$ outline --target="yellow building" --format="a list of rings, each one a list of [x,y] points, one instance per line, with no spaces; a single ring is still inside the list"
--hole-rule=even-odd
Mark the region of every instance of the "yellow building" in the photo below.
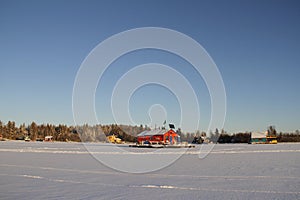
[[[111,143],[121,144],[122,142],[122,140],[121,139],[117,137],[113,134],[114,135],[107,136],[107,141]]]

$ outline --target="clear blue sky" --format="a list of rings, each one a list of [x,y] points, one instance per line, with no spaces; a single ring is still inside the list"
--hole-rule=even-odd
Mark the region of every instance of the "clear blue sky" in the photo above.
[[[72,90],[77,71],[88,53],[99,43],[112,35],[129,29],[148,26],[170,28],[181,32],[193,38],[203,46],[214,60],[222,75],[227,95],[227,114],[224,128],[229,131],[240,131],[265,130],[268,125],[276,125],[277,129],[283,131],[293,131],[300,128],[300,13],[300,1],[271,0],[257,1],[253,0],[221,1],[161,1],[147,0],[129,1],[123,0],[113,1],[7,1],[0,0],[0,115],[0,121],[14,120],[18,124],[25,122],[73,124],[72,107]],[[110,92],[118,78],[132,66],[149,62],[155,62],[173,65],[192,82],[192,86],[198,86],[197,96],[200,100],[201,116],[200,130],[206,128],[209,118],[209,95],[201,77],[195,77],[193,72],[180,66],[188,65],[183,61],[164,52],[147,50],[130,54],[121,58],[111,67],[97,91],[96,98],[97,117],[104,123],[114,123],[110,110],[109,98]],[[153,85],[137,91],[133,96],[130,106],[132,116],[138,124],[149,124],[148,107],[156,103],[165,103],[165,98],[173,98],[172,103],[166,106],[169,112],[168,121],[178,122],[178,103],[168,90]],[[161,98],[154,97],[158,92]],[[189,126],[182,129],[189,130]]]

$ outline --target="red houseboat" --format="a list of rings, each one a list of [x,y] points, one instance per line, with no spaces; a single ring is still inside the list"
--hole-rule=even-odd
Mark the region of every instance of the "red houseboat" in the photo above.
[[[159,144],[163,145],[172,144],[172,145],[180,143],[180,137],[174,130],[170,129],[171,130],[159,129],[155,129],[157,130],[144,131],[137,135],[137,138],[138,144]]]

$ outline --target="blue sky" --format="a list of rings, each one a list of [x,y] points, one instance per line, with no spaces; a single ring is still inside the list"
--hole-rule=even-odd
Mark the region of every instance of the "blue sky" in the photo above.
[[[299,82],[300,68],[300,1],[280,1],[276,0],[252,1],[149,1],[7,1],[0,0],[0,88],[1,92],[0,121],[14,120],[19,124],[25,122],[74,124],[72,112],[72,96],[73,86],[77,71],[85,58],[94,47],[110,36],[129,29],[141,27],[162,27],[177,30],[191,37],[201,44],[215,61],[223,78],[227,96],[227,113],[224,128],[233,132],[240,131],[265,130],[268,125],[275,125],[280,131],[293,131],[300,128],[300,86]],[[151,50],[129,53],[113,63],[100,83],[96,93],[96,110],[100,123],[114,123],[109,107],[111,90],[119,77],[132,67],[142,63],[155,62],[167,64],[174,67],[188,78],[195,89],[200,103],[201,118],[200,129],[205,130],[210,117],[210,104],[209,95],[202,78],[196,75],[182,59],[168,53]],[[170,91],[156,85],[150,85],[139,90],[134,94],[130,103],[131,114],[137,124],[149,124],[148,107],[156,103],[163,104],[169,113],[168,120],[177,123],[179,114],[178,103]],[[181,128],[191,131],[189,126]],[[172,99],[168,103],[165,99]]]

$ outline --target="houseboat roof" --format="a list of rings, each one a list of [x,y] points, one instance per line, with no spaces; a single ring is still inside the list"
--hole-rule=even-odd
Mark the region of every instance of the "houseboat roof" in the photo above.
[[[144,131],[142,132],[137,135],[138,137],[145,136],[161,135],[163,135],[168,132],[168,130],[154,129],[156,130]]]
[[[256,132],[252,132],[251,134],[251,138],[266,138],[266,134],[264,133]]]

